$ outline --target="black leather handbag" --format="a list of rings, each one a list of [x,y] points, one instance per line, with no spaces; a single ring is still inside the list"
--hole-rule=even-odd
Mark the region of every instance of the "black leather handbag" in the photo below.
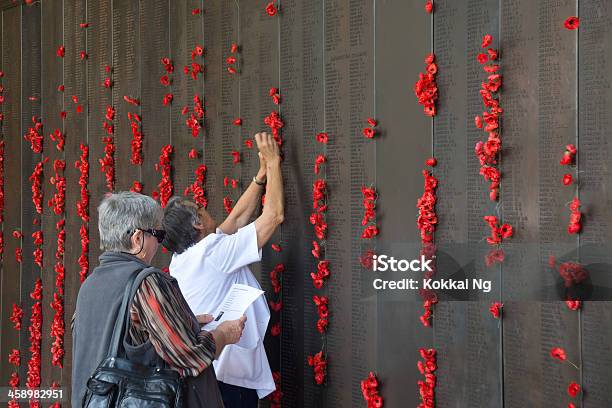
[[[164,366],[153,367],[137,364],[121,356],[125,355],[125,350],[120,345],[129,323],[128,312],[129,299],[134,281],[138,273],[134,273],[126,287],[120,309],[120,313],[115,325],[107,357],[96,369],[87,382],[87,389],[83,401],[82,408],[182,408],[183,381],[179,373]],[[148,268],[139,273],[145,272]]]

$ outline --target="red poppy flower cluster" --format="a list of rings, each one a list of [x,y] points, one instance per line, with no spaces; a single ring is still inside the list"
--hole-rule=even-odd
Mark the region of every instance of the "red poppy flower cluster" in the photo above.
[[[489,226],[491,230],[491,235],[487,239],[487,243],[490,245],[496,245],[501,244],[502,240],[508,238],[512,237],[513,233],[513,229],[511,225],[505,223],[499,226],[499,222],[496,216],[484,216],[483,219]]]
[[[272,111],[269,115],[264,118],[264,123],[270,127],[273,136],[279,147],[282,146],[282,139],[280,133],[280,129],[285,125],[281,118],[278,112]]]
[[[131,149],[131,157],[130,162],[135,165],[141,165],[143,162],[142,152],[143,140],[143,135],[141,131],[141,118],[138,114],[129,112],[127,115],[130,122],[130,126],[132,134]]]
[[[418,318],[424,327],[431,327],[431,319],[433,316],[433,307],[437,302],[437,296],[434,294],[421,293],[427,298],[423,301],[423,305],[424,313]]]
[[[480,93],[484,105],[487,110],[480,116],[475,116],[475,124],[478,129],[482,129],[489,134],[486,142],[479,141],[475,147],[475,151],[480,163],[480,173],[486,180],[490,182],[490,191],[489,196],[492,201],[497,201],[501,174],[496,166],[499,153],[501,149],[500,126],[500,122],[503,111],[499,102],[498,92],[500,91],[502,83],[502,77],[497,72],[500,66],[493,62],[498,59],[498,51],[489,47],[492,42],[492,36],[484,35],[482,42],[482,49],[487,48],[487,53],[481,53],[476,57],[481,64],[492,63],[483,67],[484,71],[488,74],[487,82],[482,82]]]
[[[364,399],[367,403],[367,408],[380,408],[384,406],[384,402],[378,391],[379,382],[376,376],[373,372],[370,372],[367,378],[361,381],[361,389]]]
[[[266,9],[265,7],[266,12],[269,16],[273,16],[277,14],[278,11],[276,6],[275,6],[274,2],[270,2],[266,5]]]
[[[18,367],[20,364],[21,360],[20,351],[16,349],[12,349],[9,355],[8,360],[11,365]]]
[[[377,122],[376,120],[372,118],[368,118],[367,121],[369,126],[363,128],[362,132],[364,136],[365,137],[369,139],[375,138],[374,137],[376,133],[375,127],[377,126]]]
[[[185,189],[184,195],[191,193],[194,201],[200,206],[206,208],[208,203],[205,194],[205,181],[207,169],[206,165],[202,164],[197,167],[195,171],[195,178],[194,182]]]
[[[329,323],[328,296],[321,296],[313,295],[313,301],[317,307],[318,319],[316,326],[318,331],[322,334],[326,332]]]
[[[275,390],[269,395],[268,399],[270,402],[270,408],[281,408],[282,393],[281,388],[281,374],[277,371],[272,372],[273,379],[275,383]]]
[[[158,162],[155,167],[157,172],[161,171],[161,180],[157,186],[157,190],[152,193],[152,197],[155,199],[160,199],[160,203],[162,207],[165,207],[173,192],[173,186],[171,178],[171,161],[170,157],[173,152],[173,147],[170,145],[166,145],[162,147]]]
[[[564,153],[560,162],[561,165],[570,166],[575,164],[575,160],[577,152],[576,146],[572,144],[568,144]]]
[[[63,133],[62,133],[60,129],[56,129],[53,133],[50,134],[50,139],[55,142],[56,142],[56,146],[57,150],[61,152],[62,151],[64,150],[65,142],[65,137]]]
[[[429,54],[425,59],[426,69],[426,73],[419,73],[419,79],[414,86],[414,91],[420,105],[424,106],[424,111],[425,115],[432,117],[436,115],[436,109],[435,102],[438,98],[438,90],[435,78],[438,69],[435,60],[435,54]]]
[[[437,200],[436,191],[438,184],[438,180],[428,170],[423,170],[422,173],[424,180],[424,191],[421,197],[417,201],[417,207],[419,211],[417,219],[417,226],[420,231],[421,241],[424,244],[433,242],[434,234],[438,221],[435,207]]]
[[[81,254],[78,259],[78,263],[80,268],[79,274],[81,283],[83,282],[88,272],[89,266],[88,254],[89,246],[88,224],[89,218],[89,193],[88,189],[89,173],[89,163],[88,159],[89,147],[81,143],[80,145],[81,155],[79,159],[74,163],[80,174],[79,179],[80,192],[79,199],[76,204],[77,213],[81,219],[82,223],[80,229]]]
[[[227,67],[227,71],[231,74],[236,74],[237,72],[237,60],[236,55],[238,51],[238,47],[236,43],[232,43],[230,51],[231,55],[226,58]]]
[[[329,261],[327,260],[320,260],[317,264],[317,269],[316,273],[311,271],[311,277],[313,281],[313,286],[318,289],[322,288],[326,280],[330,276]]]
[[[581,221],[582,215],[580,211],[580,201],[576,196],[572,201],[569,206],[571,212],[569,224],[567,230],[569,234],[576,234],[580,232],[582,228]]]
[[[43,242],[43,238],[42,231],[38,230],[31,234],[36,248],[33,252],[34,262],[41,268],[42,268],[43,258],[43,252],[42,248]]]
[[[194,112],[190,114],[190,115],[186,122],[187,127],[191,129],[192,137],[198,137],[199,133],[202,126],[201,122],[204,116],[204,112],[203,103],[201,99],[198,95],[194,95]],[[184,115],[188,113],[188,107],[183,107],[182,114]]]
[[[278,88],[273,87],[269,89],[269,95],[272,99],[274,104],[276,105],[280,105],[281,102],[280,95]]]
[[[65,353],[64,348],[64,335],[65,331],[64,318],[64,304],[62,295],[54,292],[54,299],[51,305],[52,309],[55,311],[51,331],[51,335],[54,339],[51,347],[52,359],[52,365],[62,368],[63,366],[63,358]]]
[[[326,378],[327,370],[327,361],[326,357],[323,353],[323,351],[320,351],[313,356],[308,356],[307,359],[309,366],[313,367],[314,373],[314,377],[316,384],[320,385],[324,383]]]
[[[418,384],[420,396],[422,402],[418,405],[418,408],[431,408],[435,407],[435,389],[437,380],[434,373],[437,369],[436,358],[436,350],[432,348],[428,349],[421,348],[419,351],[423,361],[419,360],[417,366],[421,374],[425,376],[425,381],[418,380]]]
[[[363,200],[364,214],[361,223],[365,228],[362,233],[361,236],[362,239],[370,239],[378,235],[379,231],[376,225],[375,214],[376,203],[377,195],[375,188],[362,186],[361,192],[362,190]]]
[[[280,277],[283,272],[285,272],[285,265],[282,263],[278,263],[269,274],[273,290],[276,294],[280,293],[282,287]]]
[[[195,61],[197,56],[202,57],[204,53],[203,47],[197,44],[192,51],[191,54],[192,63],[183,67],[183,71],[185,75],[190,75],[193,80],[197,80],[199,74],[204,74],[204,66]]]
[[[423,169],[422,174],[424,178],[424,190],[423,194],[417,201],[417,207],[419,210],[419,214],[417,218],[417,227],[420,231],[422,247],[420,253],[428,259],[433,259],[436,251],[436,247],[433,243],[435,230],[438,222],[435,207],[437,201],[436,190],[438,185],[438,181],[432,173]],[[419,318],[420,322],[426,327],[430,327],[433,314],[433,307],[437,302],[437,296],[433,293],[421,289],[420,294],[424,298],[423,305],[423,313]],[[434,167],[437,163],[436,158],[429,158],[425,164]],[[431,265],[432,271],[427,271],[424,277],[431,277],[435,272],[435,263]]]
[[[19,331],[21,328],[22,320],[24,312],[23,311],[21,307],[16,304],[13,304],[13,309],[11,315],[9,319],[13,324],[14,329]]]
[[[30,389],[39,387],[41,382],[41,351],[42,329],[42,305],[40,300],[42,299],[42,282],[40,278],[36,280],[34,289],[30,296],[36,302],[32,305],[29,332],[30,347],[31,357],[28,363],[28,367],[26,385]]]
[[[52,357],[52,365],[62,367],[62,362],[64,354],[63,341],[65,329],[64,326],[64,307],[63,302],[65,271],[63,260],[65,245],[65,221],[62,217],[56,224],[57,238],[56,263],[54,268],[56,275],[55,287],[57,291],[54,295],[54,301],[50,304],[55,313],[53,319],[51,331],[51,335],[54,339],[51,349]],[[56,192],[48,204],[53,210],[56,215],[63,215],[65,211],[65,200],[66,180],[63,176],[66,165],[64,160],[54,160],[54,170],[55,174],[50,181],[56,188]]]
[[[66,180],[60,173],[63,173],[65,169],[65,160],[54,160],[54,169],[55,175],[50,180],[51,184],[55,185],[56,190],[55,194],[48,202],[48,207],[53,209],[54,213],[58,215],[62,214],[64,210],[65,204]]]
[[[494,318],[500,319],[502,312],[503,304],[499,302],[495,302],[493,303],[492,303],[489,309]]]
[[[32,200],[34,204],[36,212],[41,215],[43,211],[42,199],[43,200],[42,180],[43,174],[43,165],[49,160],[46,157],[45,159],[37,163],[32,173],[29,178],[31,184]]]
[[[24,135],[24,139],[29,142],[30,142],[31,146],[31,150],[35,153],[41,153],[43,148],[43,140],[44,138],[42,132],[42,126],[43,128],[42,122],[34,116],[31,119],[34,126],[29,128],[27,132]]]
[[[115,166],[114,155],[115,151],[114,138],[109,136],[102,138],[102,141],[105,145],[104,150],[105,153],[104,157],[99,159],[100,167],[100,171],[105,174],[106,184],[108,190],[112,192],[114,188],[115,174]]]
[[[310,217],[310,222],[314,227],[316,237],[320,240],[326,239],[327,224],[325,221],[324,215],[327,210],[326,200],[327,186],[325,180],[319,179],[313,183],[313,212]]]

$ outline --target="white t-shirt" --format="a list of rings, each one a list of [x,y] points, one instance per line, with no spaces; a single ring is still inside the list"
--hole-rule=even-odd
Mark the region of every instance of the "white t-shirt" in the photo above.
[[[258,247],[254,221],[231,235],[225,234],[218,228],[214,234],[210,234],[182,253],[173,255],[170,265],[170,274],[177,279],[181,291],[195,315],[212,314],[234,283],[238,283],[262,289],[247,265],[261,260],[261,251]],[[213,362],[217,379],[225,383],[257,390],[260,400],[275,390],[275,385],[263,343],[267,326],[270,318],[270,313],[265,296],[260,296],[246,311],[247,319],[242,338],[250,340],[246,344],[226,346],[218,359]]]

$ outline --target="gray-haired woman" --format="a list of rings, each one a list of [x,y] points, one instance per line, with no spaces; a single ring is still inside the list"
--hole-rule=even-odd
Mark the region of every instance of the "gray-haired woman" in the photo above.
[[[99,218],[100,248],[105,251],[99,258],[100,263],[83,283],[78,294],[75,314],[73,318],[72,385],[72,407],[81,407],[86,387],[86,381],[106,355],[125,288],[131,276],[148,267],[165,235],[161,227],[163,212],[159,204],[148,196],[130,192],[121,192],[105,196],[98,208]],[[223,407],[212,365],[212,360],[219,356],[225,345],[236,343],[242,334],[245,318],[221,324],[212,332],[200,331],[200,324],[210,320],[208,316],[194,316],[181,293],[175,279],[156,269],[153,273],[142,274],[134,284],[129,308],[130,314],[130,324],[123,343],[128,359],[151,366],[164,362],[187,378],[184,398],[185,406],[202,407]]]

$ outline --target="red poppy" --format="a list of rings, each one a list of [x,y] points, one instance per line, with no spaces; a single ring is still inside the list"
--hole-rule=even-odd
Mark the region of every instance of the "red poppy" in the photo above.
[[[236,164],[240,162],[240,153],[237,151],[232,151],[231,154],[233,157],[233,164]]]
[[[56,55],[59,57],[63,58],[65,55],[65,46],[63,45],[61,45],[57,48]]]
[[[490,45],[491,45],[493,39],[491,35],[488,34],[483,37],[481,46],[482,48],[486,48]]]
[[[266,12],[269,16],[273,16],[277,14],[277,9],[274,4],[274,2],[269,2],[266,7]]]
[[[172,102],[173,98],[173,94],[169,93],[167,94],[165,94],[163,100],[163,105],[166,106]]]
[[[579,25],[579,18],[576,16],[571,16],[567,18],[564,23],[565,28],[569,30],[573,30],[578,29]]]
[[[84,51],[81,51],[80,54],[80,59],[82,60],[86,60],[88,58],[88,54]]]
[[[106,88],[110,88],[112,86],[112,82],[110,78],[111,77],[107,77],[107,79],[106,77],[103,83],[103,86]]]
[[[188,154],[188,157],[191,159],[196,159],[198,157],[198,153],[196,149],[191,149]]]
[[[201,13],[201,9],[199,8],[194,8],[191,13],[192,13],[193,16],[197,15]]]
[[[237,126],[241,126],[242,124],[242,120],[241,118],[236,118],[233,122],[232,121],[233,125]]]
[[[199,56],[202,56],[204,52],[204,50],[202,46],[200,45],[196,45],[194,49],[195,53]]]
[[[87,28],[89,27],[89,23],[80,23],[80,28]]]
[[[315,174],[319,174],[320,168],[321,165],[327,161],[325,160],[327,160],[325,156],[321,154],[320,154],[316,157],[314,170]]]
[[[378,228],[374,225],[370,225],[366,227],[362,233],[361,237],[364,239],[370,239],[378,235],[380,233],[379,232]]]
[[[579,300],[566,300],[565,302],[568,308],[575,311],[581,308],[581,301]]]
[[[569,385],[567,390],[569,395],[572,397],[576,397],[580,391],[581,390],[581,386],[575,382],[571,382]]]
[[[170,84],[170,80],[168,76],[169,75],[162,75],[164,76],[160,77],[160,83],[164,86],[169,86]]]
[[[431,0],[426,0],[425,7],[426,12],[430,14],[432,13],[433,9],[433,4]]]
[[[426,166],[435,167],[437,165],[437,161],[434,157],[427,159],[425,163]]]
[[[231,74],[236,74],[237,72],[235,68],[231,66],[229,67],[227,67],[227,71]]]
[[[489,57],[491,60],[495,60],[498,58],[498,54],[497,50],[496,50],[492,48],[488,48],[487,52]]]
[[[248,149],[252,149],[253,147],[253,141],[252,139],[249,139],[245,140],[245,145]]]
[[[376,127],[377,126],[377,122],[376,120],[372,118],[368,118],[367,120],[368,124],[372,127]]]
[[[327,144],[328,142],[328,134],[324,132],[320,132],[322,133],[318,133],[316,137],[317,142],[324,144]]]
[[[572,175],[568,173],[569,174],[564,174],[563,179],[563,184],[567,186],[568,185],[572,184],[573,180],[573,179]]]
[[[231,53],[235,53],[238,52],[238,45],[236,43],[232,43],[231,46],[230,51]]]
[[[281,333],[281,326],[279,322],[272,324],[271,330],[270,332],[272,336],[279,336]]]
[[[230,65],[232,65],[236,63],[236,58],[234,56],[230,56],[226,58],[226,63]]]
[[[480,64],[485,64],[488,60],[488,55],[483,53],[479,53],[477,56],[477,59]]]
[[[271,247],[275,252],[281,252],[282,250],[280,246],[281,245],[276,244],[272,244]]]
[[[498,320],[501,316],[501,313],[503,305],[503,304],[499,302],[495,302],[493,303],[492,303],[489,309],[494,318],[498,318]]]
[[[365,128],[363,128],[363,135],[367,138],[372,139],[375,135],[375,130],[371,128],[367,127]]]
[[[552,349],[551,349],[550,353],[551,357],[557,359],[561,361],[565,361],[567,358],[565,350],[561,348],[557,347]]]

